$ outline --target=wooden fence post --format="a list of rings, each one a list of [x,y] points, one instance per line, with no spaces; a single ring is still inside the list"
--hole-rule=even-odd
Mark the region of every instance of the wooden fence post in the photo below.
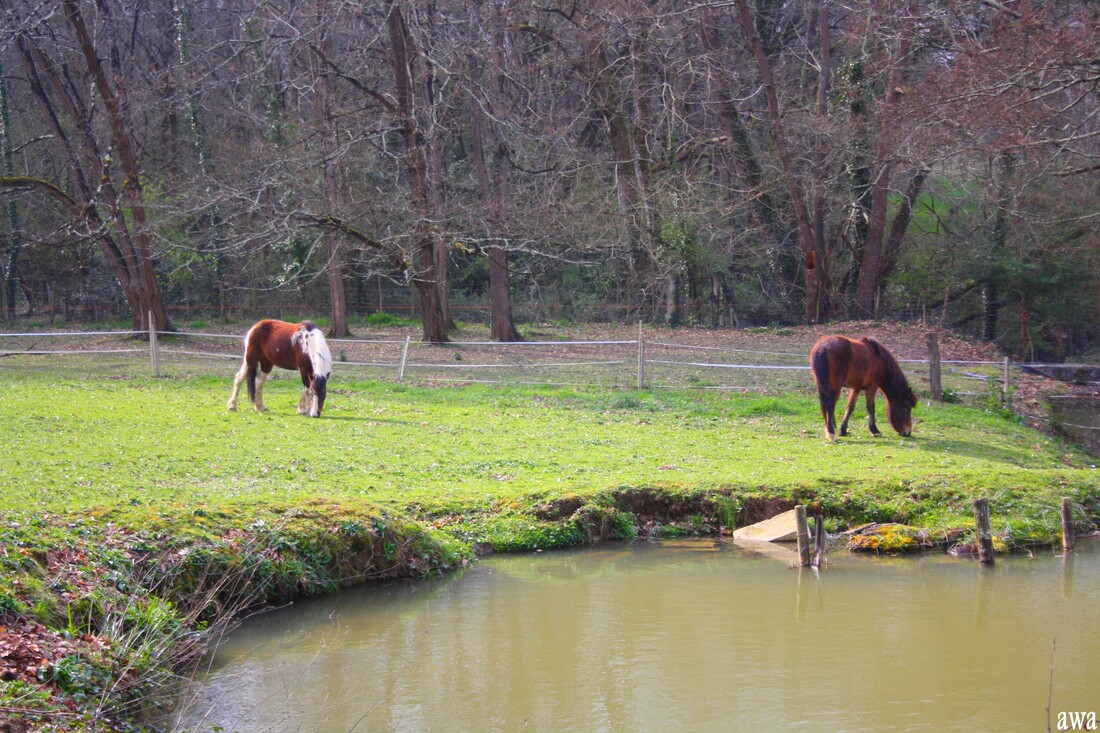
[[[941,368],[940,353],[937,334],[934,332],[929,332],[926,337],[929,355],[929,376],[931,399],[934,403],[942,400],[943,396],[941,378]]]
[[[811,551],[809,534],[807,520],[806,507],[802,504],[795,507],[797,547],[799,556],[800,565],[804,567],[810,565],[811,561]]]
[[[823,560],[825,548],[825,534],[824,519],[821,514],[814,515],[814,551],[812,561],[812,566],[816,568],[821,566]]]
[[[403,382],[406,367],[408,350],[410,343],[410,336],[407,335],[402,350],[397,381],[400,383]]]
[[[1008,357],[1005,357],[1003,364],[1003,381],[1002,404],[1005,409],[1011,409],[1011,395],[1010,372],[1010,362]]]
[[[158,378],[161,376],[160,369],[160,363],[159,346],[157,338],[157,334],[156,325],[152,311],[148,311],[149,325],[149,343],[151,363],[154,377]]]
[[[1062,541],[1063,550],[1068,553],[1074,550],[1075,538],[1073,522],[1072,499],[1069,497],[1062,497],[1061,509]]]
[[[995,564],[994,555],[988,498],[974,500],[973,507],[977,543],[978,547],[979,561],[983,564]]]
[[[645,347],[642,332],[642,323],[639,319],[638,328],[638,353],[637,376],[637,389],[645,389]]]

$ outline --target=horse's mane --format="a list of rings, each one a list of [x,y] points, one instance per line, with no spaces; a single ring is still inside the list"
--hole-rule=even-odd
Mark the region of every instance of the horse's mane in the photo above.
[[[321,330],[312,321],[304,321],[302,327],[303,349],[309,354],[315,374],[327,378],[332,372],[332,356],[326,340]]]
[[[911,390],[908,382],[897,360],[890,351],[873,338],[865,337],[863,341],[879,355],[884,370],[881,388],[888,398],[895,399],[903,396]]]

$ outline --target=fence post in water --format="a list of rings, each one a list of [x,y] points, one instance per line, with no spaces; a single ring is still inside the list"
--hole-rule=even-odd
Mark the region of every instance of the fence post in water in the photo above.
[[[814,551],[811,565],[816,568],[821,566],[823,560],[825,547],[825,535],[824,520],[821,514],[814,515]]]
[[[397,382],[403,382],[407,360],[407,356],[410,343],[410,336],[407,335],[403,346],[399,368]]]
[[[638,328],[638,354],[637,377],[637,389],[644,389],[645,385],[645,351],[644,340],[642,334],[642,323],[639,319]]]
[[[151,363],[154,375],[154,377],[160,378],[160,364],[159,347],[157,339],[157,334],[156,325],[152,311],[148,311],[149,335],[149,343]]]
[[[806,510],[805,505],[796,505],[795,510],[797,547],[801,566],[809,566],[811,562],[811,552]]]
[[[929,376],[931,399],[934,402],[941,401],[943,396],[941,380],[941,368],[940,353],[937,334],[934,332],[929,332],[926,337],[929,355]]]
[[[978,547],[979,561],[983,564],[995,564],[988,498],[974,500],[973,509],[975,521],[976,538]]]
[[[1070,497],[1063,497],[1061,505],[1062,544],[1064,552],[1070,552],[1074,549],[1075,539],[1073,523],[1072,501]]]

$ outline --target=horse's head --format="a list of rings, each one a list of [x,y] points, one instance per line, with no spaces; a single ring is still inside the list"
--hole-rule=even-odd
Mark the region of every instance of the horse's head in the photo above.
[[[309,415],[312,417],[319,417],[327,394],[327,376],[314,374],[310,381],[310,389],[313,394],[313,403]]]
[[[888,418],[894,430],[903,437],[909,437],[912,429],[911,412],[919,400],[912,390],[907,385],[903,392],[894,399],[887,399],[887,412]]]

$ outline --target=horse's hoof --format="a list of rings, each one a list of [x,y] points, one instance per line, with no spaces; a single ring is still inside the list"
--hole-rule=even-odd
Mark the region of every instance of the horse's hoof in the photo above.
[[[227,410],[231,412],[237,412],[237,409],[236,405],[227,405]]]

